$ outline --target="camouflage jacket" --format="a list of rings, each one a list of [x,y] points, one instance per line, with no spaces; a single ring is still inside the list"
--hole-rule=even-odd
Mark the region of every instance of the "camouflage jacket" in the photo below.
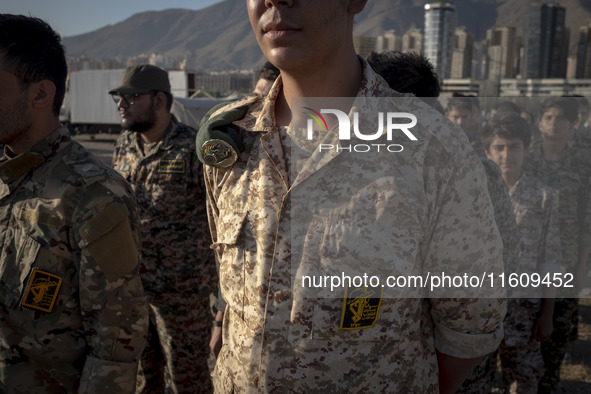
[[[100,392],[134,392],[138,360],[144,348],[148,322],[146,302],[138,272],[139,260],[139,218],[132,190],[121,177],[76,142],[71,140],[67,129],[59,128],[28,152],[11,159],[6,156],[0,160],[0,235],[3,239],[0,260],[0,391],[13,393]]]
[[[195,148],[195,140],[196,130],[178,122],[173,117],[162,139],[146,152],[140,146],[138,140],[141,136],[137,132],[125,131],[117,141],[113,159],[113,166],[134,188],[140,210],[142,235],[142,263],[141,274],[148,297],[160,293],[199,292],[206,296],[216,289],[218,280],[214,255],[210,247],[210,238],[207,220],[202,164],[197,159]]]
[[[517,271],[517,262],[519,255],[520,240],[517,228],[516,221],[507,187],[502,177],[500,169],[494,162],[487,158],[479,156],[480,160],[483,165],[487,179],[487,189],[493,205],[495,221],[497,225],[502,239],[503,247],[503,260],[506,274],[509,275]],[[510,297],[511,289],[508,289]]]
[[[561,158],[556,161],[544,160],[541,141],[536,141],[532,147],[532,151],[526,159],[524,165],[524,170],[536,177],[557,192],[559,204],[559,216],[560,238],[563,266],[567,272],[574,273],[579,257],[579,248],[583,245],[591,245],[591,160],[588,155],[584,154],[584,150],[574,147],[567,147]]]
[[[537,179],[524,172],[520,178],[509,190],[511,200],[515,214],[520,238],[520,256],[516,272],[520,274],[525,273],[537,273],[543,276],[549,272],[552,279],[554,273],[564,273],[564,268],[562,264],[560,242],[560,233],[558,221],[558,199],[554,191]],[[521,296],[530,298],[543,297],[541,293],[537,292],[534,288]]]
[[[456,272],[502,270],[501,243],[486,190],[484,172],[465,136],[459,135],[440,114],[414,97],[404,107],[431,128],[416,127],[419,143],[409,144],[401,154],[363,155],[356,160],[347,152],[314,152],[307,161],[298,162],[284,146],[286,131],[274,124],[273,104],[282,86],[279,78],[268,96],[253,104],[244,119],[236,121],[246,148],[231,169],[206,167],[206,184],[213,245],[219,257],[222,294],[227,303],[223,329],[223,343],[212,378],[219,392],[438,392],[438,369],[435,349],[459,357],[473,357],[493,351],[501,341],[505,299],[423,298],[420,288],[413,298],[397,298],[378,288],[313,288],[302,286],[300,280],[306,274],[337,275],[352,273],[385,276],[405,273]],[[389,97],[395,92],[363,62],[365,70],[358,97]],[[217,111],[212,117],[241,105],[241,100]],[[335,142],[338,133],[332,128],[325,140]],[[288,168],[301,166],[293,177]]]

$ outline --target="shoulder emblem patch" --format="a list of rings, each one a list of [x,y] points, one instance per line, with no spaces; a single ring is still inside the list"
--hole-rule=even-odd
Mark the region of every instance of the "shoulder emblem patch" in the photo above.
[[[27,286],[21,301],[21,306],[24,307],[50,313],[52,312],[55,302],[58,296],[62,281],[61,277],[52,273],[35,268],[34,267],[29,277]]]
[[[347,288],[345,294],[344,302],[340,326],[340,330],[353,330],[373,327],[378,317],[383,294],[383,287],[377,287],[373,288],[365,287]]]
[[[178,173],[185,174],[185,160],[160,160],[158,164],[158,169],[156,170],[160,173]]]

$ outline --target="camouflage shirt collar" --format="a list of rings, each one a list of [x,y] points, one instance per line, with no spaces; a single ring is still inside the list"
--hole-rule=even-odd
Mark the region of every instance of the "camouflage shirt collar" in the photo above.
[[[137,151],[143,151],[146,157],[151,155],[155,153],[161,149],[167,150],[172,147],[172,142],[175,138],[174,136],[179,124],[177,118],[171,113],[171,118],[160,140],[150,144],[150,149],[146,150],[147,144],[141,142],[142,137],[140,132],[128,130],[124,131],[129,134],[127,134],[127,143],[136,146]],[[144,148],[142,150],[141,145],[143,144]]]
[[[160,142],[160,149],[164,149],[167,150],[171,148],[178,132],[180,124],[174,114],[171,114],[171,118],[169,123],[166,129]]]
[[[252,118],[256,118],[256,122],[252,131],[268,131],[277,130],[277,127],[274,114],[275,103],[281,91],[283,85],[281,74],[272,86],[267,96],[255,104],[246,116],[241,120],[233,123],[244,128],[250,122],[252,122]],[[391,89],[382,77],[375,73],[364,58],[357,56],[362,66],[362,77],[359,89],[357,93],[357,97],[387,97],[409,95],[407,94],[400,94]]]
[[[0,178],[5,185],[12,189],[17,186],[17,182],[27,173],[39,167],[67,145],[71,140],[68,129],[62,126],[55,130],[47,137],[33,146],[30,150],[11,159],[5,157],[0,160]]]
[[[573,156],[574,148],[566,144],[561,157],[557,160],[546,160],[544,156],[543,145],[543,140],[538,140],[533,143],[530,151],[531,159],[537,161],[538,165],[541,163],[542,166],[559,167],[565,165],[565,163],[569,162]]]

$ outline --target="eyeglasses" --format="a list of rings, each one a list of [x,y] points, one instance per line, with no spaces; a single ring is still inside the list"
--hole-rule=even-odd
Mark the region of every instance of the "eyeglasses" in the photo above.
[[[150,93],[145,93],[125,94],[115,93],[111,94],[112,98],[117,105],[122,100],[131,106],[135,103],[137,98],[143,95],[150,94],[152,94],[152,92],[148,92]]]

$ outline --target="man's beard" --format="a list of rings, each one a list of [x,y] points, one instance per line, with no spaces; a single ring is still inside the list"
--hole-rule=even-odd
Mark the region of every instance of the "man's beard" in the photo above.
[[[31,127],[32,121],[29,113],[28,112],[28,94],[24,91],[20,99],[10,108],[4,110],[0,110],[0,143],[10,145],[16,141]]]
[[[133,123],[129,128],[130,131],[142,133],[147,131],[154,127],[154,126],[156,122],[156,117],[154,113],[152,113],[149,119]]]
[[[147,131],[154,127],[156,123],[157,119],[153,102],[152,102],[149,107],[146,111],[141,118],[131,124],[127,127],[130,131],[142,133]]]

